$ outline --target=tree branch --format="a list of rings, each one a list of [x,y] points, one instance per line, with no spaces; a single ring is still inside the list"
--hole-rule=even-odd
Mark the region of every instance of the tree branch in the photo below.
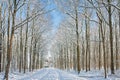
[[[66,14],[68,15],[75,20],[75,19],[71,14],[67,13]]]
[[[15,30],[19,28],[20,27],[21,27],[27,23],[27,21],[30,22],[31,21],[38,16],[40,16],[40,15],[48,13],[54,10],[53,8],[52,10],[46,11],[48,12],[38,13],[36,16],[36,13],[33,15],[27,18],[20,23],[16,25],[15,26]]]

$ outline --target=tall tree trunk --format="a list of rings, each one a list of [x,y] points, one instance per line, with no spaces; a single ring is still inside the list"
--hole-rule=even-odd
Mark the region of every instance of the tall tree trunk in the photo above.
[[[66,51],[66,57],[67,67],[67,71],[69,68],[69,59],[68,55],[69,57],[68,46],[67,44]],[[67,42],[66,41],[66,43],[67,43]]]
[[[76,55],[76,48],[75,50],[76,47],[74,42],[73,45],[73,69],[76,70],[76,65],[77,67],[76,62],[76,58],[75,53]]]
[[[2,13],[2,9],[0,4],[0,73],[2,71],[1,68],[2,64],[1,66],[2,62],[2,15],[1,17]]]
[[[14,10],[12,14],[12,25],[11,32],[10,41],[10,45],[8,49],[7,58],[7,63],[5,73],[4,79],[8,80],[8,76],[10,65],[11,60],[12,56],[12,45],[14,34],[14,32],[15,20],[17,7],[16,0],[14,0]]]
[[[31,71],[32,65],[32,51],[33,47],[32,49],[33,38],[33,34],[34,24],[34,20],[33,20],[32,33],[31,43],[30,48],[30,56],[29,67],[29,71]]]
[[[117,23],[115,21],[115,36],[116,46],[115,50],[116,48],[116,70],[120,69],[119,68],[119,61],[117,60],[119,60],[118,47],[118,34],[117,27]]]
[[[120,37],[120,10],[118,11],[119,21],[119,39]],[[120,0],[118,0],[118,4],[119,2],[120,3]],[[120,8],[120,4],[119,4],[119,8]]]
[[[25,43],[24,56],[24,74],[26,72],[27,62],[27,47],[28,35],[28,25],[29,27],[28,22],[28,18],[27,20],[26,33],[25,39]],[[27,19],[29,16],[29,6],[28,4],[27,11]]]
[[[109,64],[110,66],[109,59],[109,55],[110,57],[109,50],[109,35],[106,40],[106,55],[107,53],[106,58],[106,63],[107,73],[109,70],[109,66],[110,68]],[[108,33],[107,32],[107,34],[108,34]]]
[[[104,33],[102,25],[103,23],[102,24],[102,19],[100,17],[98,13],[97,14],[99,21],[99,26],[101,31],[102,41],[103,45],[102,43],[103,47],[103,54],[104,66],[104,71],[105,79],[107,77],[106,66],[106,57],[105,44],[105,33]]]
[[[102,22],[102,20],[100,25],[101,27],[102,38],[103,42],[102,40],[103,44],[103,50],[104,56],[103,54],[104,58],[104,69],[105,73],[104,71],[105,75],[105,79],[107,75],[106,70],[106,57],[105,44],[105,36],[104,35],[106,34],[103,34]]]
[[[88,69],[90,72],[90,64],[91,60],[91,56],[90,52],[91,54],[90,49],[90,24],[88,27],[88,50],[89,56],[88,54],[89,58],[89,62],[88,67],[89,67]],[[89,25],[89,20],[88,23]]]
[[[33,58],[32,63],[33,61],[32,66],[32,72],[35,68],[35,62],[36,52],[37,42],[36,44],[36,40],[35,38],[34,47],[33,56],[32,60]]]
[[[1,69],[2,63],[2,41],[1,36],[2,34],[0,32],[0,72],[2,71],[2,67]]]
[[[20,54],[19,65],[19,71],[20,73],[22,69],[23,59],[23,45],[22,34],[22,30],[23,30],[21,26],[20,31],[20,48],[19,46],[20,50]],[[20,14],[20,19],[22,22],[22,10],[19,11],[21,11]]]
[[[16,58],[16,62],[17,66],[16,69],[19,69],[19,62],[20,58],[19,60],[20,55],[20,51],[19,48],[20,50],[19,43],[19,39],[17,35],[17,41],[16,45],[17,43],[16,48],[16,55],[14,55],[18,58]]]
[[[79,75],[80,71],[80,51],[79,48],[80,50],[79,41],[79,32],[78,28],[79,30],[78,25],[78,11],[76,6],[75,8],[75,12],[76,18],[75,19],[76,27],[76,31],[77,43],[77,70]]]
[[[10,8],[8,9],[9,13],[8,18],[8,22],[7,35],[7,54],[9,54],[9,50],[10,42]],[[9,2],[9,8],[10,6],[10,0]]]
[[[83,40],[82,45],[82,67],[84,71],[84,64],[85,60],[84,62],[85,52],[84,41],[85,40]],[[82,38],[83,39],[83,36]]]
[[[39,67],[39,53],[37,51],[36,56],[36,69],[40,68]]]
[[[86,31],[86,73],[88,70],[88,24],[86,19],[85,17],[85,21]]]
[[[40,67],[41,69],[43,64],[42,60],[43,56],[42,58],[42,53],[40,56]]]
[[[2,45],[3,49],[2,47],[2,55],[3,53],[2,58],[2,67],[1,65],[2,69],[2,73],[5,69],[5,57],[6,59],[5,55],[6,57],[5,46],[5,42],[3,42]],[[5,35],[4,34],[2,35],[3,37],[2,36],[3,40],[1,41],[5,41]]]
[[[118,12],[119,14],[119,36],[118,34],[119,38],[118,38],[120,41],[120,11]],[[120,64],[118,60],[118,69],[120,66]],[[120,47],[120,42],[118,44]],[[120,3],[120,0],[117,1]],[[120,5],[119,3],[119,7],[120,9]],[[117,55],[120,56],[120,54]],[[119,51],[118,50],[118,52],[119,52]]]
[[[108,14],[109,18],[109,28],[110,32],[109,30],[110,34],[110,45],[111,57],[111,74],[114,74],[114,61],[113,48],[113,34],[112,25],[112,21],[111,17],[112,19],[111,7],[110,2],[111,4],[111,0],[108,0],[108,4],[109,4],[108,8],[108,12],[109,16]]]
[[[99,71],[101,68],[101,28],[99,26]]]
[[[67,62],[66,55],[67,57],[66,53],[66,49],[63,45],[63,53],[64,57],[63,55],[64,63],[64,69],[67,69]]]

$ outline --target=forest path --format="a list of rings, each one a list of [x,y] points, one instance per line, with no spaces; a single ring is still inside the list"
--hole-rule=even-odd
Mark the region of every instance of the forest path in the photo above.
[[[64,71],[58,69],[52,68],[47,68],[45,69],[40,70],[36,72],[35,72],[32,74],[24,78],[20,79],[21,80],[87,80],[87,79],[80,77],[77,76]]]

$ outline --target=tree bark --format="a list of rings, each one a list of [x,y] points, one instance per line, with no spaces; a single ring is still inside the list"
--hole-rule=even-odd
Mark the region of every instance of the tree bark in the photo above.
[[[0,73],[2,70],[1,71],[2,62],[2,15],[1,17],[2,13],[2,7],[0,5]]]
[[[85,34],[86,32],[86,73],[88,70],[88,24],[85,16],[85,22],[86,30]]]
[[[26,33],[25,39],[25,43],[24,56],[24,74],[26,71],[27,64],[26,66],[27,62],[27,47],[28,35],[28,28],[29,24],[28,26],[28,20],[27,20]],[[29,16],[29,6],[28,4],[27,11],[27,19]]]
[[[33,54],[32,63],[33,61],[32,66],[32,72],[35,68],[35,63],[36,51],[37,43],[36,42],[36,38],[34,43],[34,47],[33,51],[34,49]]]
[[[101,68],[101,28],[99,26],[99,71]]]
[[[20,73],[22,69],[23,57],[23,49],[22,36],[22,28],[21,26],[20,33],[20,54],[19,67],[19,71]]]
[[[108,12],[109,16],[108,14],[109,18],[109,24],[110,36],[110,45],[111,57],[111,74],[114,74],[114,61],[113,48],[113,34],[112,25],[112,21],[111,17],[112,19],[111,15],[112,17],[111,9],[111,5],[109,5],[108,8]],[[111,0],[108,0],[108,4],[112,3],[111,2]]]
[[[76,7],[75,9],[76,19],[75,20],[76,26],[76,30],[77,42],[77,70],[79,75],[80,71],[80,51],[79,48],[80,50],[79,41],[79,32],[78,28],[79,30],[78,25],[78,12]]]
[[[115,21],[115,35],[116,47],[115,45],[116,53],[116,70],[120,69],[119,68],[119,60],[118,47],[118,34],[117,27],[117,23]]]
[[[8,76],[10,65],[11,60],[12,56],[12,45],[14,34],[14,28],[15,24],[16,12],[17,7],[16,2],[16,0],[14,0],[14,10],[12,14],[12,26],[10,40],[10,45],[8,49],[7,58],[7,63],[5,73],[4,79],[8,80]]]
[[[32,65],[32,53],[33,47],[32,49],[33,38],[33,34],[34,24],[34,20],[33,20],[32,33],[31,43],[30,50],[30,58],[29,67],[29,71],[31,71]]]
[[[106,57],[105,44],[105,33],[103,32],[102,21],[102,20],[98,14],[97,12],[97,15],[99,19],[99,25],[101,32],[102,39],[103,47],[103,54],[104,66],[104,71],[105,79],[107,77],[106,68]]]

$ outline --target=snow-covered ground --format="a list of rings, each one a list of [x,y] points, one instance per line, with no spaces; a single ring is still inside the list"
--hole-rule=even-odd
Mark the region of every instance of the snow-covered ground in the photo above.
[[[14,72],[15,73],[10,73],[9,76],[9,80],[86,80],[86,79],[81,77],[81,78],[76,75],[72,74],[69,73],[58,69],[50,68],[44,68],[33,72],[29,72],[25,74]],[[0,73],[0,80],[2,80],[4,75],[4,73]]]
[[[116,80],[120,80],[120,71],[117,71],[115,75],[112,75],[108,74],[107,79],[104,78],[104,73],[101,69],[101,71],[96,70],[88,71],[90,72],[81,71],[79,75],[77,73],[73,72],[68,73],[68,72],[53,68],[42,68],[44,69],[37,70],[33,72],[29,72],[24,74],[22,73],[14,72],[9,74],[9,80]],[[2,80],[4,75],[4,73],[0,73],[0,80]]]
[[[67,72],[62,71],[62,70],[51,68],[45,68],[47,69],[43,69],[32,74],[27,76],[20,79],[18,80],[87,80],[85,78],[81,78],[76,75],[71,74]]]
[[[87,80],[116,80],[120,80],[120,70],[116,71],[114,75],[111,75],[110,70],[107,74],[107,78],[105,79],[104,76],[104,70],[92,70],[87,72],[85,71],[81,71],[79,75],[79,77],[83,77],[87,79]],[[77,74],[76,75],[78,74],[74,71],[69,71],[73,74]]]
[[[102,69],[101,71],[97,70],[91,70],[93,71],[86,72],[82,71],[81,74],[78,75],[81,77],[85,77],[89,80],[115,80],[120,80],[120,71],[117,71],[115,75],[111,75],[110,73],[107,74],[107,78],[105,79],[104,76],[104,71]]]

